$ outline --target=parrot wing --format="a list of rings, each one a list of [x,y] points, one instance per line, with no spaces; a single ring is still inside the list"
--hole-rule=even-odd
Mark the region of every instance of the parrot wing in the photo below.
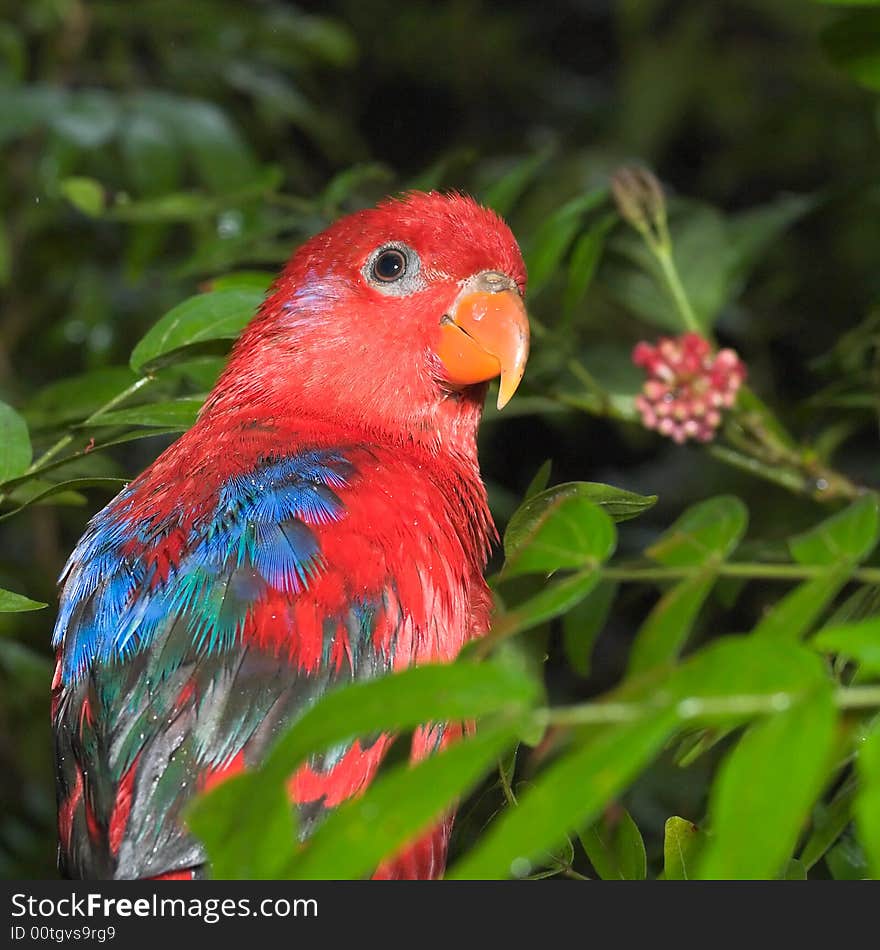
[[[455,531],[432,511],[431,487],[396,491],[391,473],[402,466],[399,457],[384,469],[375,449],[353,446],[264,456],[243,473],[227,477],[198,504],[150,505],[149,483],[134,482],[94,519],[62,574],[63,590],[54,643],[60,649],[52,699],[59,806],[60,866],[68,877],[131,879],[175,875],[204,865],[202,846],[183,828],[182,811],[193,796],[228,775],[259,763],[274,737],[333,685],[431,659],[450,659],[470,634],[469,576],[451,568],[445,547],[456,542]],[[290,779],[291,798],[299,804],[301,830],[307,835],[324,811],[358,791],[372,778],[391,737],[382,735],[348,744],[309,761]],[[432,523],[435,527],[403,535],[382,525]],[[442,726],[422,735],[424,749],[443,740]]]

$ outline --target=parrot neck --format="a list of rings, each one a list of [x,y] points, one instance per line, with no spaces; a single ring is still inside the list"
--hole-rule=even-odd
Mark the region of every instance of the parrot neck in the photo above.
[[[371,391],[356,387],[353,379],[344,375],[338,380],[316,380],[307,372],[300,373],[288,363],[282,372],[274,355],[244,368],[232,361],[203,407],[199,420],[202,425],[223,427],[246,419],[269,422],[301,431],[311,428],[328,429],[350,438],[383,445],[413,446],[434,456],[449,455],[478,470],[476,437],[487,386],[482,384],[429,401],[405,391],[386,394],[380,389]]]
[[[270,418],[283,425],[304,422],[325,423],[354,436],[385,445],[417,445],[435,454],[449,454],[477,466],[476,436],[487,386],[481,383],[456,392],[444,391],[437,378],[439,368],[432,354],[430,325],[421,311],[398,313],[377,312],[333,277],[318,279],[295,268],[286,272],[233,349],[230,361],[203,409],[204,419],[248,414],[258,420]],[[420,307],[443,313],[445,302],[421,300]],[[401,334],[401,322],[414,327],[411,333]],[[364,312],[363,320],[352,321],[351,312]]]

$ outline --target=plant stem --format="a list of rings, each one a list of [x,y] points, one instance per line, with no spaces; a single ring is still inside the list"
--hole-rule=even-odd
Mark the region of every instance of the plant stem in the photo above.
[[[22,475],[14,479],[9,479],[9,483],[19,484],[28,477],[44,470],[49,462],[53,459],[65,448],[72,443],[75,437],[73,433],[69,433],[63,436],[29,466]],[[93,412],[82,424],[84,426],[97,420],[104,414],[115,408],[145,386],[154,381],[155,377],[151,376],[146,376],[140,378]],[[4,501],[8,493],[8,489],[7,492],[0,491],[0,502]],[[66,460],[62,460],[57,464],[64,464]]]
[[[501,787],[508,806],[513,807],[517,806],[518,802],[511,783],[508,779],[503,767],[503,763],[499,763],[498,770]]]
[[[820,502],[855,499],[868,490],[823,463],[808,446],[796,444],[787,436],[758,398],[749,398],[750,408],[744,408],[742,396],[729,414],[724,434],[730,446],[714,444],[708,447],[709,453],[722,462]],[[640,236],[659,269],[659,278],[653,268],[648,268],[658,284],[664,285],[673,302],[683,329],[712,341],[711,328],[701,326],[687,293],[675,261],[673,241],[668,224],[666,204],[661,184],[647,168],[623,167],[612,178],[612,192],[620,215]],[[588,389],[583,396],[558,395],[560,401],[594,414],[616,417],[610,395],[576,363],[568,366]]]
[[[623,411],[611,403],[607,391],[602,397],[591,391],[576,395],[568,393],[552,393],[552,399],[565,406],[599,417],[610,418],[632,423],[638,423],[638,418],[633,414]]]
[[[853,500],[869,490],[855,483],[841,473],[821,462],[809,448],[780,437],[763,410],[743,409],[740,401],[732,412],[723,434],[734,448],[716,445],[710,447],[709,452],[720,460],[751,472],[800,494],[804,494],[820,501],[842,499]]]
[[[748,439],[725,433],[736,447],[716,443],[706,446],[707,453],[723,463],[775,484],[795,494],[805,496],[822,503],[844,500],[854,500],[870,490],[855,483],[842,473],[823,464],[807,459],[803,450],[786,450],[783,454],[777,447],[771,448],[753,439]],[[588,390],[580,394],[554,393],[552,397],[558,403],[591,415],[642,425],[634,412],[623,411],[612,403],[607,391],[595,389],[598,383],[580,363],[573,359],[568,366]]]
[[[96,421],[101,416],[115,408],[156,378],[152,376],[146,376],[140,378],[96,410],[83,422],[84,426]],[[31,465],[24,474],[31,474],[44,465],[73,441],[74,436],[71,432],[61,438],[36,460]]]
[[[720,576],[767,580],[792,581],[807,580],[827,574],[833,568],[823,565],[780,564],[756,562],[741,562],[737,563],[720,563],[712,569]],[[602,574],[605,579],[627,582],[646,582],[678,580],[692,576],[695,572],[695,568],[679,567],[631,567],[621,566],[602,568]],[[880,584],[880,568],[868,568],[857,569],[849,575],[852,579],[869,584]]]
[[[880,685],[868,685],[866,686],[851,686],[838,688],[835,693],[835,699],[838,707],[842,709],[860,709],[871,708],[880,706]]]
[[[815,483],[802,474],[777,464],[773,464],[755,457],[751,449],[743,446],[738,450],[719,444],[713,444],[707,447],[708,453],[721,462],[778,485],[796,494],[812,496],[815,494]]]
[[[696,333],[702,336],[706,336],[704,329],[700,326],[686,293],[675,264],[670,242],[668,240],[661,243],[648,243],[660,267],[668,289],[674,301],[686,330]]]
[[[568,363],[568,368],[585,386],[599,401],[599,405],[603,413],[607,413],[610,408],[609,403],[609,394],[583,364],[578,359],[571,359]]]
[[[676,703],[675,710],[679,719],[684,721],[722,715],[742,715],[747,716],[777,713],[786,710],[802,697],[800,693],[779,692],[768,694],[748,694],[714,697],[685,697]],[[542,727],[553,726],[568,727],[586,725],[617,724],[629,722],[655,714],[667,705],[662,698],[658,701],[637,703],[615,702],[597,702],[540,710],[535,714]],[[880,708],[880,685],[840,687],[834,693],[835,704],[840,710]]]

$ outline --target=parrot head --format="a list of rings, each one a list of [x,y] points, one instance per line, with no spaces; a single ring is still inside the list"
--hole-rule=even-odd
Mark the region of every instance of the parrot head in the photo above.
[[[219,389],[233,392],[238,402],[254,400],[282,411],[359,421],[364,426],[397,432],[426,433],[438,441],[449,441],[460,427],[476,429],[488,381],[500,376],[498,408],[507,404],[522,379],[529,348],[529,325],[523,301],[526,277],[522,256],[511,231],[498,215],[464,195],[414,192],[345,217],[301,246],[280,275],[260,311],[238,342]]]

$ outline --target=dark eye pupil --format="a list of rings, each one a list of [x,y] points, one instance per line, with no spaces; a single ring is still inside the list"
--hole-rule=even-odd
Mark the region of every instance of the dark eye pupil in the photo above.
[[[373,273],[376,278],[381,281],[388,282],[395,280],[402,276],[406,268],[406,259],[400,251],[394,250],[389,250],[380,254],[373,265]]]

